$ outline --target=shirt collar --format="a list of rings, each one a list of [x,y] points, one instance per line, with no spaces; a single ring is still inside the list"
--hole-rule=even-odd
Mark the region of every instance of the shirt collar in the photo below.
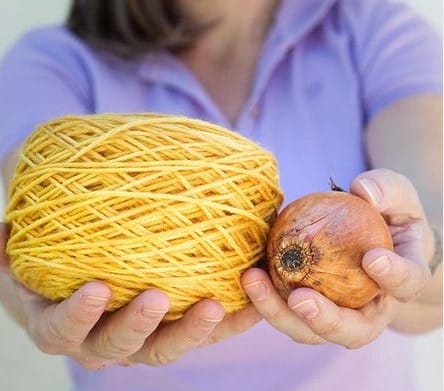
[[[282,0],[276,15],[275,23],[270,33],[271,36],[277,34],[282,46],[294,44],[320,23],[328,12],[333,4],[339,0]],[[139,74],[142,79],[160,82],[167,82],[171,80],[169,71],[165,77],[161,77],[165,70],[182,71],[185,69],[167,53],[163,52],[157,52],[148,54],[144,56],[139,68]],[[194,80],[188,80],[190,83]]]
[[[280,36],[289,43],[295,43],[320,24],[331,8],[339,0],[282,0],[282,2],[276,16],[275,28]]]
[[[255,85],[248,104],[253,105],[262,91],[274,68],[289,49],[294,46],[307,34],[319,25],[332,7],[338,0],[282,0],[277,12],[275,20],[264,45],[265,58],[260,59],[257,72]],[[195,77],[184,64],[179,61],[172,55],[166,51],[145,54],[138,68],[138,75],[144,81],[163,85],[186,92],[188,96],[204,105],[220,123],[225,124],[224,117],[216,106],[211,103],[211,99]]]

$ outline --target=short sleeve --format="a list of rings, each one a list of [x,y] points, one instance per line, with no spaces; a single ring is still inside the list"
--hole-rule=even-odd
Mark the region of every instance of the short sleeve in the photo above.
[[[386,0],[349,0],[347,4],[348,19],[354,30],[354,40],[355,60],[361,80],[361,90],[366,120],[370,119],[380,110],[394,101],[416,94],[429,93],[442,94],[442,41],[437,31],[418,14],[408,6],[399,2],[390,2]]]
[[[86,113],[92,111],[91,93],[86,70],[76,47],[76,41],[60,28],[49,28],[28,33],[16,43],[0,62],[0,161],[4,159],[9,150],[15,145],[23,140],[41,123],[60,115]]]

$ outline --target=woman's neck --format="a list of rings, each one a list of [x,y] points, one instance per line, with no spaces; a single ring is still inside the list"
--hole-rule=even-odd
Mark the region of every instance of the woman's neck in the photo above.
[[[205,52],[207,58],[218,63],[224,64],[232,58],[243,54],[246,47],[261,47],[274,18],[275,10],[280,1],[278,0],[199,0],[180,0],[184,9],[192,15],[197,20],[215,22],[214,26],[197,41],[194,50]]]
[[[194,46],[176,54],[194,74],[225,116],[234,125],[251,92],[257,63],[262,50],[263,44],[273,20],[276,8],[280,0],[181,0],[186,10],[197,20],[215,22],[215,26],[197,40]]]

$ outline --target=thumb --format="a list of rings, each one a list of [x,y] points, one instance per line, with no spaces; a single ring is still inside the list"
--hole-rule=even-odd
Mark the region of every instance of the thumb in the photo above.
[[[417,193],[412,183],[404,176],[387,169],[376,169],[362,173],[352,181],[350,188],[350,192],[366,200],[376,207],[379,212],[386,217],[389,223],[395,225],[399,225],[416,220],[422,219],[425,217],[423,209]]]

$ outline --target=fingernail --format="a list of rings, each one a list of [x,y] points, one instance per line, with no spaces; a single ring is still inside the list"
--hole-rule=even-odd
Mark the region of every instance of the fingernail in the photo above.
[[[381,191],[374,181],[369,179],[361,179],[359,182],[361,186],[362,186],[374,205],[378,205],[382,199],[382,195]]]
[[[92,309],[97,309],[101,308],[105,306],[108,300],[108,298],[101,297],[89,295],[84,297],[84,300],[87,306]]]
[[[265,284],[261,281],[258,281],[248,284],[244,287],[248,294],[251,298],[257,300],[261,300],[265,299],[266,295],[266,288]]]
[[[318,315],[319,311],[318,307],[314,300],[310,299],[299,303],[291,308],[294,311],[301,317],[305,319],[309,319],[310,320],[314,318]]]
[[[390,270],[391,264],[389,258],[386,256],[381,256],[381,257],[377,259],[370,264],[369,263],[368,269],[370,273],[376,276],[381,276],[385,274]]]
[[[151,319],[157,319],[163,317],[167,311],[168,310],[156,309],[145,307],[143,307],[142,310],[144,317]]]
[[[197,322],[197,326],[202,329],[209,329],[213,327],[213,326],[221,321],[221,319],[198,319]]]

